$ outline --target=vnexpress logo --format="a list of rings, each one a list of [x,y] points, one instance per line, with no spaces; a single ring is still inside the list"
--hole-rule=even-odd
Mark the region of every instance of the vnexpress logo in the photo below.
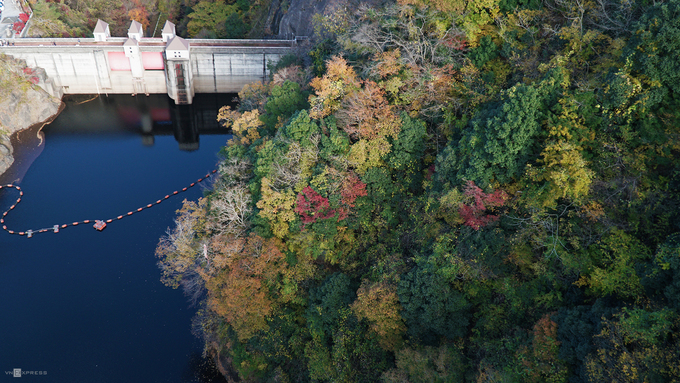
[[[39,371],[27,370],[23,370],[20,368],[15,368],[11,371],[4,371],[6,375],[11,375],[14,377],[21,377],[25,375],[34,375],[45,376],[47,375],[47,371]]]

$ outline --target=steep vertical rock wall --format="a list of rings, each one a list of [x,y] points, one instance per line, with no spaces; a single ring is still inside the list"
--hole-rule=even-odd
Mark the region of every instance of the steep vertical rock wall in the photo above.
[[[9,137],[14,133],[50,119],[58,113],[61,104],[60,100],[50,95],[37,85],[45,80],[43,71],[26,68],[25,62],[1,54],[0,59],[0,174],[4,173],[14,161],[12,156],[13,150]]]

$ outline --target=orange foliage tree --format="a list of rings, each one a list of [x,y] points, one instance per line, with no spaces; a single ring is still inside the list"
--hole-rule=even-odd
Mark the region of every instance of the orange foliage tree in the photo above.
[[[401,125],[401,121],[385,97],[385,91],[372,81],[366,81],[362,89],[349,96],[343,104],[343,108],[337,112],[337,115],[340,125],[351,137],[356,139],[361,138],[370,140],[378,138],[382,136],[389,136],[396,139],[400,131]]]
[[[280,250],[282,243],[276,238],[265,239],[252,233],[248,238],[229,238],[229,240],[219,237],[213,242],[212,247],[214,254],[212,260],[215,264],[214,271],[201,271],[208,293],[208,305],[216,313],[226,319],[236,332],[240,340],[250,339],[256,332],[267,329],[266,317],[271,314],[273,301],[269,291],[268,286],[277,275],[284,270],[286,264],[284,255]]]
[[[142,24],[143,29],[146,30],[150,23],[149,16],[147,9],[143,5],[139,5],[135,8],[131,9],[128,13],[130,20],[135,20]]]
[[[347,95],[351,94],[360,87],[358,76],[352,67],[348,65],[346,61],[340,57],[336,56],[326,62],[327,72],[322,78],[316,77],[310,82],[310,86],[315,90],[315,95],[309,96],[309,102],[311,107],[309,114],[311,118],[318,119],[331,115],[340,109],[343,100]]]
[[[568,371],[564,362],[558,358],[559,348],[560,343],[557,339],[557,323],[550,318],[556,313],[546,313],[534,326],[533,331],[532,352],[525,347],[520,350],[519,357],[528,382],[553,383],[561,383],[567,380]]]

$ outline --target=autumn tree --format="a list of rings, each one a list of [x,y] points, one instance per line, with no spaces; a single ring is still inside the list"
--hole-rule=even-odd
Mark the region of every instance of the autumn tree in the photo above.
[[[589,193],[591,184],[595,174],[590,168],[584,156],[584,143],[589,143],[594,134],[584,125],[585,119],[579,114],[579,108],[586,102],[572,98],[568,99],[560,99],[558,111],[550,120],[552,126],[548,127],[548,142],[541,153],[541,157],[537,162],[536,166],[528,165],[527,170],[528,175],[535,181],[539,182],[543,181],[548,183],[549,187],[543,187],[542,196],[536,195],[531,197],[537,200],[542,200],[543,205],[554,205],[557,198],[567,198],[576,202],[580,201]]]
[[[161,281],[168,286],[175,288],[179,287],[183,279],[194,271],[202,261],[199,255],[201,250],[199,244],[199,236],[205,223],[206,209],[205,204],[207,200],[203,199],[197,203],[185,200],[181,209],[177,211],[178,215],[174,223],[174,228],[168,230],[166,235],[161,238],[156,249],[156,255],[159,259],[158,264],[163,274]]]
[[[128,16],[129,16],[131,20],[137,21],[142,24],[143,31],[147,29],[150,23],[149,16],[147,9],[139,3],[138,7],[132,9],[128,12]]]
[[[267,285],[285,268],[285,257],[280,250],[281,243],[275,238],[265,239],[253,234],[248,237],[240,240],[235,243],[213,243],[213,252],[212,261],[222,265],[213,272],[202,272],[208,292],[208,304],[211,310],[224,317],[238,335],[238,340],[245,340],[251,338],[256,332],[267,328],[266,318],[272,311],[273,304]]]
[[[652,311],[636,308],[630,309],[624,308],[610,320],[605,320],[602,330],[594,338],[597,350],[588,356],[586,364],[590,381],[622,381],[631,382],[664,381],[672,382],[677,381],[680,374],[680,352],[678,347],[680,343],[677,334],[678,319],[677,314],[667,309]]]
[[[293,192],[289,189],[279,193],[271,188],[271,182],[266,178],[262,178],[262,183],[261,190],[262,196],[256,205],[260,210],[259,215],[264,218],[268,219],[273,233],[279,238],[285,237],[289,231],[290,223],[295,220],[294,206],[296,201]]]
[[[326,62],[327,70],[325,74],[321,77],[316,77],[310,82],[310,86],[314,89],[315,94],[309,96],[310,112],[310,117],[316,119],[323,118],[332,114],[339,110],[344,99],[347,95],[351,94],[359,88],[359,80],[353,68],[341,57],[336,56]]]
[[[521,349],[519,355],[528,382],[546,382],[555,383],[566,382],[568,371],[565,364],[558,357],[560,343],[557,339],[557,323],[550,318],[555,313],[547,313],[533,327],[532,349],[524,348]]]
[[[465,225],[477,230],[499,219],[499,216],[491,214],[485,214],[488,209],[503,206],[508,196],[503,190],[497,190],[492,193],[485,193],[472,181],[468,181],[464,188],[464,196],[472,202],[468,204],[461,203],[458,212],[462,218]]]
[[[394,351],[400,347],[403,341],[402,337],[406,330],[406,328],[400,314],[401,309],[395,286],[384,283],[371,283],[367,281],[363,281],[361,286],[357,292],[357,299],[351,306],[352,310],[359,319],[366,319],[370,324],[370,329],[377,334],[379,343],[381,347],[387,350]]]

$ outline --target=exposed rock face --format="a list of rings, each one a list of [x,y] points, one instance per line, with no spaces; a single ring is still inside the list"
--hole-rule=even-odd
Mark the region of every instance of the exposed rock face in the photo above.
[[[275,34],[278,29],[278,36],[284,38],[292,38],[296,36],[306,36],[310,38],[313,36],[314,28],[313,18],[317,14],[324,16],[328,16],[340,10],[344,10],[349,13],[357,9],[360,5],[377,6],[383,3],[385,0],[273,0],[271,5],[269,17],[267,21],[267,28]]]
[[[9,167],[13,162],[13,156],[12,158],[13,149],[8,135],[0,134],[0,174],[4,173]]]
[[[296,36],[311,36],[313,33],[313,26],[312,19],[315,14],[325,15],[330,14],[336,10],[338,6],[342,5],[347,0],[289,0],[289,2],[280,2],[291,4],[285,9],[279,8],[278,12],[282,14],[279,23],[279,36],[290,38]]]
[[[10,134],[26,128],[34,124],[42,122],[48,119],[58,111],[61,101],[49,95],[43,90],[39,88],[31,88],[25,92],[17,91],[13,91],[6,97],[0,98],[0,124],[4,130],[8,131]]]
[[[35,124],[48,120],[58,112],[61,102],[60,100],[47,94],[43,89],[36,87],[31,87],[26,90],[17,89],[13,90],[6,95],[0,95],[0,174],[4,173],[14,161],[12,156],[13,150],[10,141],[9,136],[16,132],[27,128]]]

